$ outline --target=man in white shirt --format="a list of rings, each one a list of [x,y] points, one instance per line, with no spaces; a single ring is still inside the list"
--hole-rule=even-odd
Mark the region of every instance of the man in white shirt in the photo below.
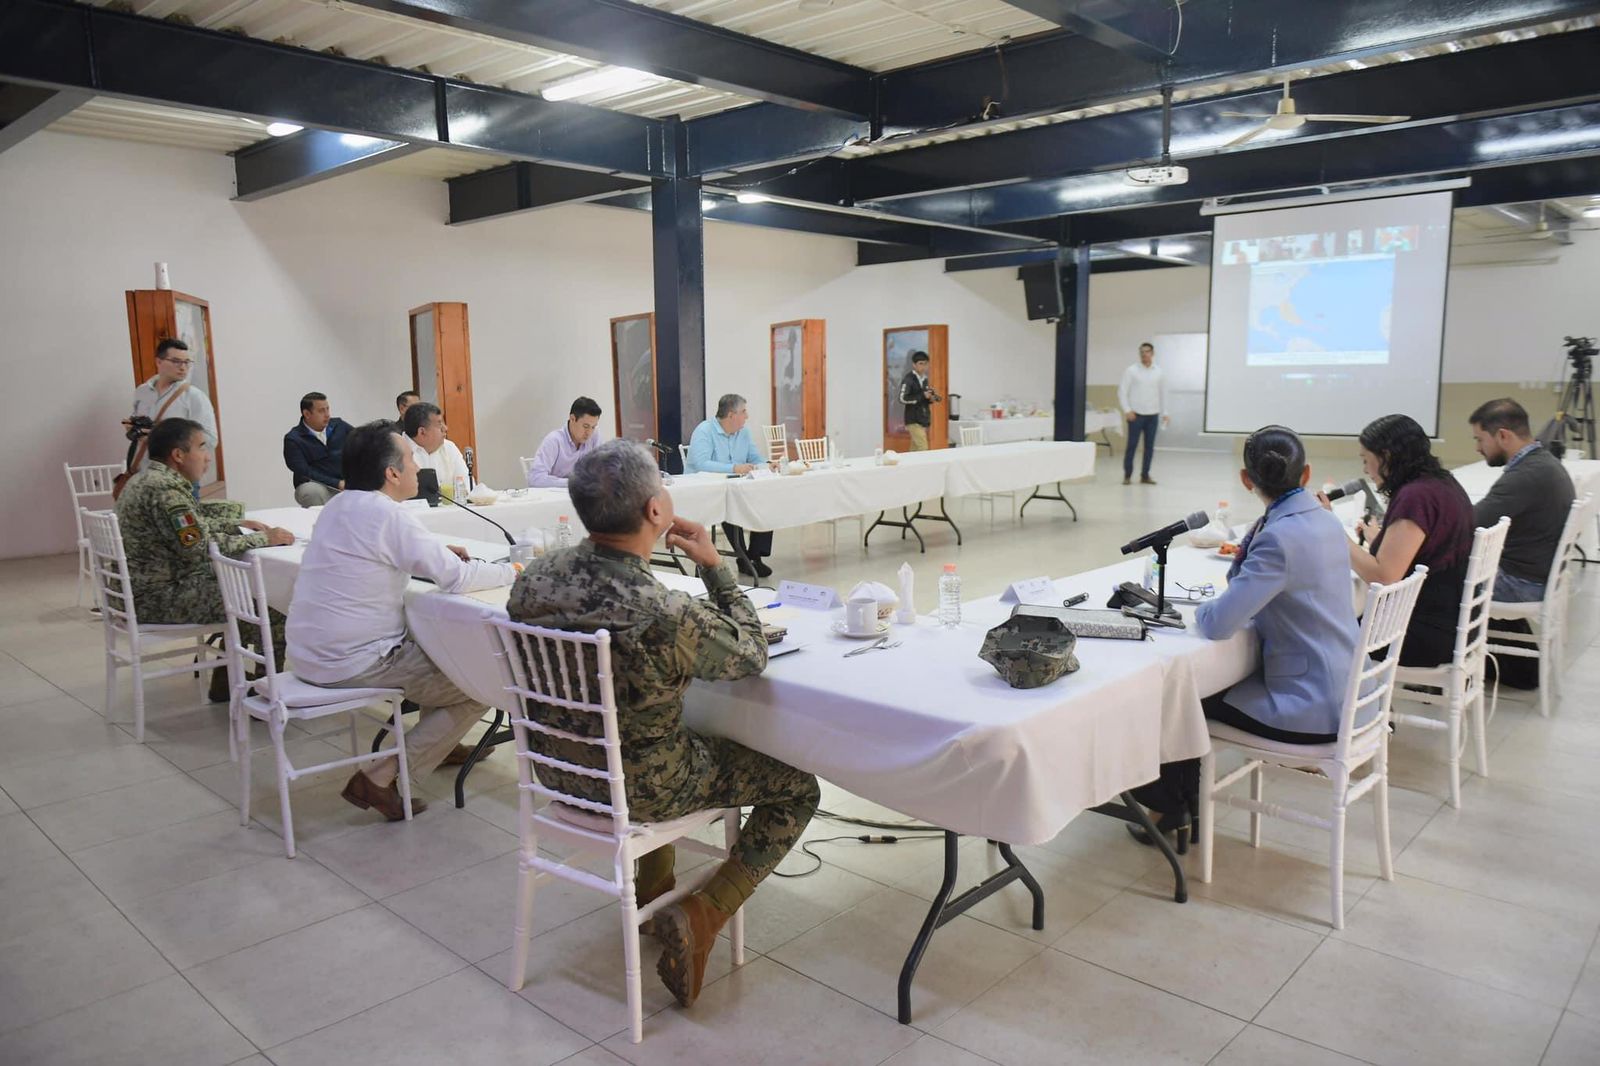
[[[407,633],[404,594],[412,575],[432,581],[442,592],[461,593],[510,585],[517,574],[510,564],[472,561],[463,548],[437,541],[401,503],[417,495],[417,466],[411,447],[393,422],[379,420],[352,431],[343,449],[347,486],[324,507],[303,558],[289,609],[286,630],[288,658],[296,675],[309,683],[332,688],[388,687],[400,689],[423,710],[420,719],[405,732],[406,753],[411,774],[419,778],[443,763],[462,762],[469,751],[458,744],[486,709],[461,692]],[[396,758],[355,773],[344,788],[343,797],[360,808],[375,808],[392,821],[403,819]],[[413,798],[413,813],[426,807]]]
[[[566,425],[547,434],[528,468],[526,479],[529,487],[566,487],[571,472],[578,459],[598,446],[600,442],[597,426],[602,412],[598,403],[590,397],[580,396],[572,403]]]
[[[156,354],[156,376],[138,386],[133,395],[133,416],[144,416],[154,420],[159,413],[165,418],[184,418],[199,423],[205,432],[208,443],[213,450],[217,447],[217,426],[213,406],[205,392],[189,383],[188,378],[193,363],[187,344],[181,340],[169,338],[158,343]],[[151,457],[146,453],[140,463],[140,470],[150,465]],[[182,391],[174,397],[173,390],[181,387]],[[131,426],[131,419],[125,419],[123,425]],[[136,448],[130,451],[130,457],[138,452]]]
[[[1158,426],[1166,426],[1171,421],[1166,412],[1166,384],[1163,370],[1153,365],[1154,347],[1146,341],[1139,347],[1139,362],[1128,367],[1123,374],[1118,391],[1119,403],[1127,423],[1127,441],[1124,459],[1124,486],[1131,483],[1135,450],[1142,435],[1145,441],[1141,467],[1141,484],[1155,485],[1150,472]]]
[[[419,469],[431,469],[436,472],[441,489],[449,490],[457,477],[468,478],[469,474],[464,457],[459,449],[447,436],[447,428],[440,409],[432,403],[418,401],[408,406],[403,419],[404,430],[412,445],[412,450]]]

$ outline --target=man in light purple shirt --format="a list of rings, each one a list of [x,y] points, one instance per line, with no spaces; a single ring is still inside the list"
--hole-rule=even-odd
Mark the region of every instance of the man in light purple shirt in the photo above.
[[[578,458],[591,450],[601,442],[596,428],[602,412],[597,402],[589,397],[581,396],[572,403],[566,425],[548,434],[544,439],[527,471],[527,483],[529,487],[566,487],[568,477]]]

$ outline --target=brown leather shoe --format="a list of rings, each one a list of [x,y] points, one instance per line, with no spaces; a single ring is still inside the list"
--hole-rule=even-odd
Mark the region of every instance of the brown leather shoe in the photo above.
[[[654,932],[662,945],[663,951],[657,966],[658,975],[682,1007],[692,1006],[701,991],[707,960],[718,933],[729,917],[713,905],[698,892],[664,909],[656,916]]]
[[[1144,485],[1156,485],[1157,483],[1154,479],[1146,475],[1147,476],[1141,476],[1140,482]]]
[[[397,782],[385,787],[378,786],[361,771],[357,771],[349,780],[341,794],[344,799],[362,809],[374,808],[390,821],[400,821],[405,819],[404,809]],[[427,810],[427,803],[413,793],[411,804],[413,816]]]
[[[464,765],[471,756],[475,749],[475,745],[465,744],[458,744],[445,757],[441,762],[440,766],[457,766]]]

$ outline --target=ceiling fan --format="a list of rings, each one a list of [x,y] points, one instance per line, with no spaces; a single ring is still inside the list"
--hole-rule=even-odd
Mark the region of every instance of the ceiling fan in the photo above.
[[[1249,118],[1261,120],[1262,124],[1229,141],[1224,147],[1230,147],[1242,144],[1270,130],[1288,131],[1297,129],[1309,122],[1337,122],[1371,124],[1386,124],[1407,121],[1410,116],[1394,115],[1322,114],[1302,114],[1297,111],[1295,102],[1290,92],[1290,79],[1283,80],[1283,94],[1273,114],[1222,112],[1222,118]]]

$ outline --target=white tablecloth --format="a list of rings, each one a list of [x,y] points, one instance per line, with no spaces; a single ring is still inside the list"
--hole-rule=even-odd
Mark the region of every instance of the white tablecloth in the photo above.
[[[827,631],[842,612],[790,609],[785,624],[801,651],[771,660],[763,675],[733,683],[695,683],[688,700],[687,720],[696,728],[733,739],[826,778],[875,802],[963,833],[1028,845],[1049,839],[1078,812],[1156,777],[1161,762],[1201,755],[1209,746],[1199,699],[1236,683],[1255,667],[1256,643],[1244,633],[1226,642],[1207,642],[1187,632],[1161,631],[1148,642],[1082,641],[1078,647],[1081,671],[1036,690],[1012,690],[976,655],[986,630],[1009,614],[1009,607],[990,598],[966,604],[962,627],[946,631],[927,618],[893,629],[903,646],[845,660],[843,653],[859,645]],[[504,593],[452,596],[415,582],[407,595],[408,623],[420,646],[470,695],[488,704],[504,703],[484,621],[504,614]],[[1143,563],[1134,560],[1054,583],[1061,598],[1083,590],[1101,604],[1117,581],[1135,578]],[[1227,564],[1195,550],[1173,548],[1172,575],[1185,583],[1221,580]],[[292,583],[297,549],[269,549],[276,589]],[[668,584],[693,589],[694,580],[663,573]]]
[[[795,476],[776,475],[755,479],[708,474],[676,475],[670,488],[677,514],[706,525],[728,520],[752,530],[775,530],[906,506],[937,497],[1008,491],[1093,476],[1094,445],[1082,442],[1030,441],[979,448],[947,449],[903,455],[895,465],[877,466],[871,458],[849,459],[837,468],[817,468]],[[565,489],[531,489],[517,499],[503,493],[495,503],[478,509],[516,536],[526,528],[552,529],[561,514],[567,514],[576,532],[582,529]],[[479,516],[445,502],[433,509],[420,500],[404,504],[414,510],[428,531],[452,537],[492,540],[500,535]],[[289,529],[302,539],[309,538],[321,508],[288,508],[253,510],[248,517]]]
[[[1053,414],[1036,416],[1024,416],[996,419],[989,417],[963,418],[952,424],[952,439],[959,441],[959,427],[978,426],[983,429],[983,444],[988,445],[1030,440],[1053,440],[1055,435]]]

